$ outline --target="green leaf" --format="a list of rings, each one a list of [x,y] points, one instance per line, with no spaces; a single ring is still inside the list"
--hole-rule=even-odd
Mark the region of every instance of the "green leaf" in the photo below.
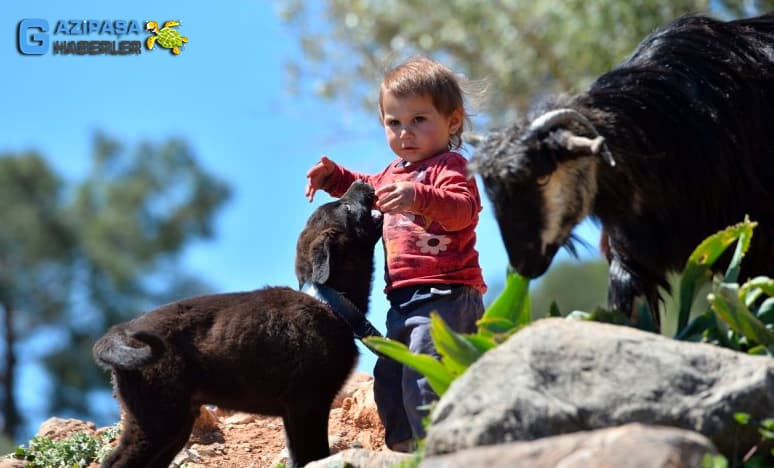
[[[634,326],[639,329],[646,331],[657,332],[658,328],[654,322],[651,313],[649,305],[646,300],[636,304],[636,312]],[[654,313],[659,314],[658,309]],[[621,312],[615,311],[615,312],[619,313]],[[617,321],[612,323],[618,323]]]
[[[688,322],[691,308],[697,290],[712,277],[710,269],[723,252],[734,242],[739,240],[741,244],[737,250],[743,254],[748,248],[753,229],[757,224],[746,217],[743,222],[720,231],[704,240],[694,251],[690,256],[683,271],[679,291],[679,308],[677,330],[682,330]]]
[[[528,291],[530,280],[520,275],[509,267],[506,277],[505,288],[495,300],[486,310],[482,318],[485,319],[504,319],[517,326],[521,326],[530,323]]]
[[[745,458],[743,466],[745,468],[771,468],[771,465],[764,460],[763,456],[759,455],[755,455],[748,458]]]
[[[685,341],[700,341],[706,331],[717,331],[717,320],[714,312],[710,309],[705,313],[697,317],[675,335],[675,339]]]
[[[729,465],[727,460],[723,455],[719,455],[705,454],[702,460],[702,468],[728,468]]]
[[[774,344],[774,333],[767,329],[765,325],[752,314],[740,298],[738,294],[739,290],[739,286],[735,284],[716,282],[712,292],[708,297],[711,307],[715,312],[731,329],[747,338],[751,342],[768,346]]]
[[[506,333],[516,328],[516,324],[506,318],[494,317],[484,317],[477,322],[479,333],[488,336],[501,333]]]
[[[748,229],[743,229],[739,232],[739,236],[733,256],[726,271],[725,282],[729,283],[733,283],[737,282],[738,277],[741,266],[741,262],[750,245],[754,224]],[[745,216],[745,222],[749,222],[749,217]]]
[[[393,359],[415,370],[427,378],[430,385],[439,396],[444,394],[455,377],[443,364],[432,356],[424,354],[413,353],[402,343],[387,338],[379,337],[368,337],[363,340],[364,343],[377,352]]]
[[[760,297],[761,295],[765,294],[769,296],[774,296],[774,279],[762,276],[758,276],[749,280],[740,287],[740,296],[748,307],[752,306]]]
[[[478,333],[471,335],[466,335],[466,337],[470,342],[474,346],[481,352],[484,353],[496,347],[498,343],[493,340],[492,337],[483,335]]]
[[[741,412],[736,412],[733,416],[737,423],[741,424],[742,425],[747,425],[751,420],[751,415],[747,413]]]
[[[774,349],[769,349],[768,347],[761,345],[757,345],[752,347],[747,350],[747,354],[753,355],[766,356],[766,355],[770,356],[774,356]]]
[[[762,303],[756,312],[756,316],[763,322],[767,324],[774,324],[774,298],[768,298]]]
[[[443,364],[455,375],[461,375],[474,362],[481,357],[483,353],[463,335],[457,333],[449,327],[437,313],[434,312],[430,314],[431,322],[430,333],[437,352],[441,355]]]

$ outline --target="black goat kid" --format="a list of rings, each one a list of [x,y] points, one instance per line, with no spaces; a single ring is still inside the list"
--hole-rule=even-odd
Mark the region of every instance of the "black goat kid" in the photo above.
[[[759,223],[743,265],[743,277],[774,272],[774,13],[758,17],[724,22],[701,16],[685,16],[648,36],[625,62],[598,78],[586,93],[557,99],[543,106],[531,121],[491,134],[480,144],[470,168],[481,175],[491,201],[512,266],[522,274],[532,278],[544,274],[559,247],[572,245],[571,230],[588,214],[600,222],[603,229],[602,249],[610,264],[608,305],[632,317],[638,300],[646,299],[658,324],[659,285],[667,290],[666,273],[682,268],[691,251],[707,236],[748,216]]]
[[[355,365],[358,353],[352,329],[337,313],[336,309],[305,293],[282,287],[268,287],[254,291],[200,296],[168,304],[111,328],[93,347],[96,363],[112,372],[116,394],[123,410],[123,425],[119,445],[103,463],[103,468],[166,468],[186,443],[202,404],[214,404],[224,408],[261,414],[282,416],[289,453],[288,467],[298,467],[329,455],[327,424],[331,403]],[[296,273],[300,284],[313,283],[319,287],[337,291],[363,315],[367,310],[372,278],[374,246],[381,235],[382,221],[370,215],[375,196],[373,187],[356,181],[341,199],[321,205],[310,217],[297,242]]]

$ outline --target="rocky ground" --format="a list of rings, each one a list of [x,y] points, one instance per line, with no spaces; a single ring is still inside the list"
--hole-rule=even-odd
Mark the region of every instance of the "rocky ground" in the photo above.
[[[206,467],[241,468],[268,468],[288,461],[281,418],[260,416],[244,413],[225,411],[217,408],[201,407],[201,413],[188,444],[175,460],[171,467],[201,468]],[[350,448],[361,448],[378,451],[383,449],[384,431],[377,414],[372,391],[372,377],[366,374],[353,374],[332,405],[329,421],[329,440],[333,453]],[[94,433],[100,430],[89,422],[52,418],[42,425],[38,434],[54,440],[64,439],[79,431]],[[24,466],[22,462],[7,458],[0,463],[0,467]]]

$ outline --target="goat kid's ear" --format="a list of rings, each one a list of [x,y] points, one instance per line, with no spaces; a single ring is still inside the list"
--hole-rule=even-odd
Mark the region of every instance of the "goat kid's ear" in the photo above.
[[[333,240],[335,233],[331,230],[326,230],[319,235],[310,245],[310,254],[312,266],[312,281],[318,283],[322,284],[328,281],[330,274],[330,268],[331,248],[333,244]]]

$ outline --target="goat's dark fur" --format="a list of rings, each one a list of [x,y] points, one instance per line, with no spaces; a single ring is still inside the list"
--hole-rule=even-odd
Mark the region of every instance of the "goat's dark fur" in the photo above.
[[[114,326],[94,346],[94,356],[99,365],[112,371],[116,394],[125,413],[119,446],[103,463],[103,467],[166,468],[187,441],[201,404],[213,404],[223,408],[283,417],[291,466],[300,466],[329,454],[327,423],[331,403],[355,365],[357,352],[352,331],[328,306],[305,294],[285,287],[268,287],[257,291],[195,297],[163,306],[128,322]],[[381,224],[370,216],[375,194],[370,186],[357,182],[340,200],[320,206],[311,216],[297,243],[296,272],[300,283],[315,281],[343,292],[364,314],[367,309],[372,277],[374,246],[381,233]]]
[[[654,314],[658,306],[658,286],[668,288],[666,273],[683,267],[691,251],[708,235],[743,220],[746,215],[758,223],[742,272],[743,277],[774,272],[774,13],[754,18],[723,22],[701,16],[685,16],[648,36],[625,62],[597,79],[587,92],[571,97],[560,97],[538,110],[540,114],[553,109],[569,108],[585,116],[604,140],[616,164],[611,167],[592,147],[570,148],[562,142],[566,135],[597,136],[578,121],[530,131],[520,124],[489,136],[472,160],[471,169],[480,173],[493,204],[512,266],[530,278],[544,273],[559,246],[570,242],[570,230],[588,214],[599,220],[603,228],[603,249],[610,263],[609,305],[631,316],[636,298],[645,297]],[[550,203],[556,204],[556,212],[548,213]]]

